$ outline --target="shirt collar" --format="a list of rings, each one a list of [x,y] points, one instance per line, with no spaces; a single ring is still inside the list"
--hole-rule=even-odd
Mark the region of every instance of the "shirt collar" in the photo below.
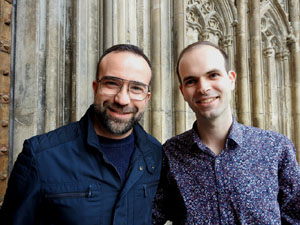
[[[226,143],[226,149],[230,142],[229,140],[231,140],[235,143],[240,146],[242,146],[243,140],[243,125],[237,122],[235,118],[233,116],[233,121],[230,129],[229,132]],[[191,131],[192,137],[192,143],[190,144],[197,144],[197,146],[201,149],[207,148],[206,147],[201,140],[198,134],[197,124],[197,120],[193,123],[193,127]]]
[[[230,139],[234,141],[237,145],[242,146],[243,140],[243,130],[244,130],[243,128],[244,126],[236,121],[236,120],[233,116],[233,122],[231,127],[229,131],[228,139]]]

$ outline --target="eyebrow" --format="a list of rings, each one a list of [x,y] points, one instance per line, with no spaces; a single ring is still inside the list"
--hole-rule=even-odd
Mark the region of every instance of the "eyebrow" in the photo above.
[[[117,77],[110,75],[104,75],[102,78],[112,79],[126,81],[131,82],[135,84],[146,86],[151,86],[149,85],[148,85],[142,82],[133,80],[129,80]]]
[[[199,76],[188,75],[190,76],[185,77],[183,80],[183,82],[190,79],[194,79],[198,77]]]
[[[212,69],[207,72],[206,73],[206,74],[217,73],[222,73],[222,71],[218,69]]]
[[[214,73],[222,73],[222,71],[218,69],[212,69],[210,70],[205,73],[206,75]],[[198,76],[190,75],[186,77],[183,79],[183,82],[190,79],[198,78]]]

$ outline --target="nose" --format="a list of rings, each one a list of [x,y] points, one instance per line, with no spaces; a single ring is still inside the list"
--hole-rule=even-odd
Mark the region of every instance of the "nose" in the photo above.
[[[127,85],[123,85],[121,89],[118,93],[119,94],[116,94],[114,99],[116,103],[120,104],[121,105],[127,105],[131,102],[128,90],[128,86]]]
[[[200,79],[199,79],[198,83],[198,87],[197,87],[201,94],[205,94],[211,89],[210,82],[204,78]]]

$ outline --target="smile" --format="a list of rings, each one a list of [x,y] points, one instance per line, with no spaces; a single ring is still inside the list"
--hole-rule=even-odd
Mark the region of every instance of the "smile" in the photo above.
[[[203,104],[208,104],[216,100],[218,97],[215,97],[211,98],[201,99],[197,102]]]
[[[112,112],[123,115],[126,114],[130,114],[131,112],[120,111],[111,109]]]
[[[125,120],[129,119],[132,115],[133,114],[132,110],[122,110],[109,107],[108,109],[110,113],[109,113],[112,117],[121,119],[125,119]]]
[[[136,111],[132,108],[128,107],[116,107],[113,105],[107,107],[110,111],[120,114],[128,114],[133,113]]]

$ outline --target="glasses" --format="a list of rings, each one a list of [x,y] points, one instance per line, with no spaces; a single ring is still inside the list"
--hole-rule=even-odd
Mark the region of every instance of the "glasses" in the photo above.
[[[130,99],[137,100],[144,100],[146,97],[148,92],[150,91],[149,87],[150,86],[143,83],[136,81],[128,80],[115,77],[111,76],[105,76],[101,79],[97,80],[97,82],[99,82],[100,89],[100,93],[107,95],[114,96],[118,94],[121,90],[125,82],[129,83],[128,84],[128,92]]]

